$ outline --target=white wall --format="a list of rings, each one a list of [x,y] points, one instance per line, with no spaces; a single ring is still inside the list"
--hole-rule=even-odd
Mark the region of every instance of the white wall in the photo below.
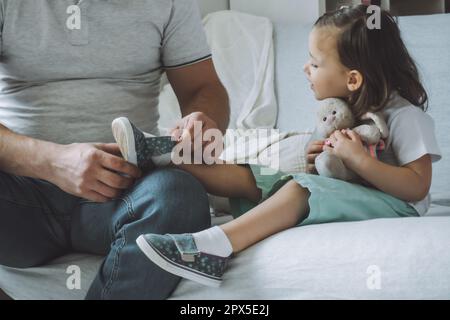
[[[228,10],[229,8],[229,1],[227,0],[197,0],[198,2],[203,16],[211,12],[223,10]]]
[[[319,17],[320,7],[323,6],[322,0],[230,0],[230,9],[267,17],[274,21],[293,22],[312,23]]]

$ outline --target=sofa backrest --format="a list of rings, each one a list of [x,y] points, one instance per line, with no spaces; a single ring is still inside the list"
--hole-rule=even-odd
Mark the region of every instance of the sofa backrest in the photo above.
[[[400,17],[399,22],[403,38],[411,54],[416,61],[430,98],[429,105],[429,114],[434,118],[439,145],[443,154],[443,159],[434,166],[432,193],[450,193],[450,134],[450,37],[448,33],[450,26],[450,14],[439,14],[437,15]],[[276,89],[279,107],[277,127],[284,131],[289,130],[296,130],[313,129],[314,125],[317,102],[303,73],[303,65],[309,60],[308,36],[312,26],[308,25],[274,23],[274,31],[275,47],[276,55]]]

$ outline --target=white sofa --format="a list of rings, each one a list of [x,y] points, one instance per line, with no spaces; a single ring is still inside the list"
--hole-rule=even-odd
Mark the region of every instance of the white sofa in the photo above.
[[[433,203],[428,216],[419,218],[381,219],[359,222],[316,225],[292,229],[273,236],[241,253],[232,261],[221,288],[204,287],[193,282],[182,280],[171,299],[415,299],[450,299],[450,181],[450,137],[447,129],[450,125],[450,39],[444,31],[450,27],[450,14],[442,15],[407,17],[401,18],[400,23],[407,45],[417,61],[430,96],[430,113],[435,119],[443,160],[434,167],[432,191]],[[275,24],[276,76],[276,86],[279,105],[278,127],[282,130],[289,131],[312,126],[315,102],[302,73],[302,66],[308,55],[307,38],[311,26]],[[7,294],[16,299],[82,299],[96,273],[102,258],[88,255],[75,254],[59,258],[48,266],[23,270],[0,267],[0,286]],[[81,290],[68,290],[66,286],[67,275],[66,270],[69,265],[78,265],[82,273]]]

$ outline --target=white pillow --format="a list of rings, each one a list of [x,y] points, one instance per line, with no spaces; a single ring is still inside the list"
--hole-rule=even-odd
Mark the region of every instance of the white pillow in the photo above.
[[[203,22],[207,39],[211,50],[217,74],[228,93],[230,105],[230,119],[229,128],[236,129],[272,128],[276,125],[277,111],[277,104],[274,86],[274,52],[272,35],[273,31],[272,23],[266,17],[259,17],[239,12],[229,11],[223,11],[210,14],[204,18]],[[162,133],[173,127],[176,121],[181,118],[180,108],[175,94],[165,75],[161,82],[159,101],[159,107],[160,118],[158,124]]]
[[[310,132],[295,132],[289,134],[287,137],[277,142],[273,145],[268,147],[259,154],[258,161],[261,165],[265,165],[274,169],[278,169],[285,173],[299,173],[306,172],[306,161],[305,148],[311,136]],[[279,162],[273,160],[274,158],[279,156]]]

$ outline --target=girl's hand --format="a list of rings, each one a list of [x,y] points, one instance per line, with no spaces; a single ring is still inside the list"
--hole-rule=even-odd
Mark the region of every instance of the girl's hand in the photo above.
[[[317,171],[315,165],[315,160],[323,151],[323,147],[325,142],[322,140],[315,140],[317,141],[312,141],[308,146],[306,153],[307,153],[307,173],[313,174],[317,174]]]
[[[367,156],[367,153],[364,148],[361,139],[359,135],[353,131],[349,129],[345,129],[340,131],[336,131],[331,135],[329,139],[331,146],[324,145],[324,151],[327,151],[337,156],[344,161],[344,164],[351,167],[351,165],[357,161],[359,162]]]

